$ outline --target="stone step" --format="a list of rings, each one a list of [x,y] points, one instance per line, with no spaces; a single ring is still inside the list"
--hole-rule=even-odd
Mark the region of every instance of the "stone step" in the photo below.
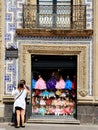
[[[43,123],[48,124],[46,123],[55,124],[75,124],[79,125],[80,123],[80,121],[75,119],[45,119],[35,118],[37,119],[33,118],[35,119],[31,118],[27,120],[27,123],[41,123],[45,124]]]

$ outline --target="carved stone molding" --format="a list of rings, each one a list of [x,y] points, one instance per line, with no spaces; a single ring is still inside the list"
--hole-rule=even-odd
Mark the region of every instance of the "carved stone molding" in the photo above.
[[[24,29],[16,29],[16,36],[45,36],[52,37],[56,36],[63,37],[67,36],[68,37],[88,37],[93,35],[93,30],[58,30],[54,29],[56,30],[48,29],[26,29],[22,28]]]
[[[21,79],[24,78],[27,82],[27,84],[31,85],[31,54],[48,55],[77,55],[77,87],[78,95],[82,96],[83,97],[87,95],[88,93],[85,91],[83,90],[88,90],[88,46],[86,45],[72,45],[74,44],[70,45],[54,44],[48,45],[50,44],[45,45],[47,44],[23,44],[23,42],[20,46],[20,51],[21,49],[20,56],[20,75]],[[82,90],[84,91],[81,91]]]
[[[88,90],[83,89],[79,89],[79,92],[80,96],[84,97],[87,96],[88,92]]]
[[[36,5],[36,0],[26,0],[26,4],[29,4]]]

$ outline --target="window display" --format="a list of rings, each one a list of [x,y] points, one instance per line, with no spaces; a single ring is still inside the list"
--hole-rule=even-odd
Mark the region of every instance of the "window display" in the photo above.
[[[75,77],[72,82],[68,74],[65,80],[62,75],[58,72],[52,72],[52,74],[50,78],[46,80],[43,78],[41,74],[38,74],[38,76],[33,75],[32,82],[32,114],[45,116],[46,115],[53,115],[57,116],[61,115],[64,116],[69,115],[74,116],[76,111],[76,105],[75,101],[76,99],[75,82],[76,84]]]
[[[77,56],[73,55],[73,56],[66,55],[68,56],[62,55],[33,55],[31,56],[32,60],[32,92],[31,97],[32,95],[32,116],[36,118],[36,117],[50,118],[65,118],[70,116],[71,117],[75,117],[76,119],[76,104],[77,94],[76,90],[77,86]]]

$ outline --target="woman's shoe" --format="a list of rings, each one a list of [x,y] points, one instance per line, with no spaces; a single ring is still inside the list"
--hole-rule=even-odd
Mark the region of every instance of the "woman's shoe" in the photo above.
[[[26,126],[24,125],[20,127],[24,128]]]
[[[20,126],[15,126],[15,128],[20,128]]]

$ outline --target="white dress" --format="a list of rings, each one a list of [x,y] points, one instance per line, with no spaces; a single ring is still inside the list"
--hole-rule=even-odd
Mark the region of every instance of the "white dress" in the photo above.
[[[19,94],[19,90],[18,89],[14,89],[13,87],[12,94],[14,97],[14,103],[15,101],[15,100]],[[13,113],[15,113],[15,108],[13,103]]]
[[[21,91],[22,94],[20,95],[20,93],[17,96],[18,98],[16,98],[14,103],[14,109],[15,107],[19,107],[25,110],[26,109],[26,102],[25,102],[25,98],[26,98],[27,92],[25,89]],[[20,95],[20,96],[19,95]],[[18,96],[19,96],[19,97]]]
[[[14,95],[14,101],[16,99],[19,94],[19,90],[17,89],[13,89],[12,92],[13,97]]]

